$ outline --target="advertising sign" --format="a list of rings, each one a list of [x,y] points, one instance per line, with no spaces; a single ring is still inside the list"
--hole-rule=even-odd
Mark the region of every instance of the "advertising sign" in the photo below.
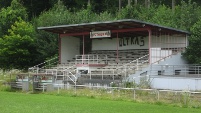
[[[96,31],[90,32],[90,38],[100,38],[107,37],[111,37],[111,33],[109,29],[108,31]]]

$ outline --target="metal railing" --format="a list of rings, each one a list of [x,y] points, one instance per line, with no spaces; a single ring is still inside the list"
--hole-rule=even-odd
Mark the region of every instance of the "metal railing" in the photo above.
[[[65,72],[64,76],[68,78],[66,79],[70,79],[75,85],[78,77],[77,76],[77,75],[76,71],[78,70],[75,70],[71,71],[69,70],[64,70],[64,74]],[[76,73],[74,74],[73,75],[73,71]]]
[[[29,72],[36,73],[40,73],[38,72],[42,69],[50,68],[58,64],[58,56],[55,57],[51,59],[41,63],[29,68],[28,71]]]
[[[150,63],[155,64],[153,63],[157,63],[164,60],[165,59],[172,56],[173,55],[174,55],[181,52],[185,50],[185,48],[165,48],[167,49],[161,48],[151,48],[151,52],[150,50],[151,54],[150,59],[151,57],[150,62]]]
[[[148,54],[146,55],[145,55],[135,60],[131,61],[131,62],[124,65],[120,67],[119,67],[116,69],[115,70],[117,73],[117,75],[121,74],[125,74],[123,75],[128,76],[130,74],[135,74],[133,73],[129,73],[130,70],[131,72],[134,71],[142,70],[143,66],[146,66],[149,62],[149,54]]]
[[[187,77],[200,78],[201,76],[201,65],[151,65],[150,68],[150,75],[155,76],[167,76],[171,77],[169,76],[178,77]]]
[[[147,66],[149,59],[148,61],[149,55],[144,55],[146,56],[143,56],[137,59],[123,65],[119,67],[118,68],[118,64],[114,64],[117,66],[115,68],[117,69],[112,68],[111,70],[108,66],[108,69],[102,69],[104,68],[98,69],[93,71],[93,70],[89,72],[91,73],[87,74],[86,73],[86,77],[88,74],[91,80],[92,76],[101,76],[102,81],[103,79],[103,78],[108,76],[112,77],[113,81],[115,78],[115,77],[119,76],[119,75],[127,77],[128,75],[133,74],[137,71],[140,70],[146,66]]]
[[[98,55],[92,54],[88,54],[86,55],[78,55],[74,56],[76,57],[76,64],[99,64],[103,62],[107,62],[107,55]]]

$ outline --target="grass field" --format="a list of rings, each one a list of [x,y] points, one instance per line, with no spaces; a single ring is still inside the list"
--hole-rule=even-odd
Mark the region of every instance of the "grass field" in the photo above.
[[[140,103],[136,102],[122,101],[104,100],[91,98],[83,97],[78,97],[54,95],[40,94],[27,94],[23,93],[7,92],[0,92],[0,113],[201,113],[201,109],[176,107],[167,105],[160,105],[152,104]]]

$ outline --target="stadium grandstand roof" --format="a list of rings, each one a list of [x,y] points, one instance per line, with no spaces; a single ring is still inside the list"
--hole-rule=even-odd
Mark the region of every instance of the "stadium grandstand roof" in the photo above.
[[[44,30],[46,31],[55,33],[60,34],[66,34],[79,33],[86,32],[97,31],[112,30],[116,30],[140,28],[148,28],[152,30],[152,32],[161,32],[175,34],[184,34],[189,35],[191,34],[187,31],[177,29],[169,27],[163,26],[156,24],[151,23],[138,20],[132,19],[125,19],[121,20],[110,21],[100,22],[96,22],[84,23],[78,24],[60,25],[56,26],[42,27],[38,27],[39,30]],[[143,34],[142,32],[141,34]]]

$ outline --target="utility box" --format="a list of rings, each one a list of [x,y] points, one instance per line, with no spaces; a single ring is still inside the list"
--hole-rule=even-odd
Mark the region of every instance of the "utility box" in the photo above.
[[[47,84],[47,88],[46,91],[49,92],[54,90],[53,84]]]
[[[22,82],[22,91],[29,91],[29,82],[27,80],[26,82]]]

